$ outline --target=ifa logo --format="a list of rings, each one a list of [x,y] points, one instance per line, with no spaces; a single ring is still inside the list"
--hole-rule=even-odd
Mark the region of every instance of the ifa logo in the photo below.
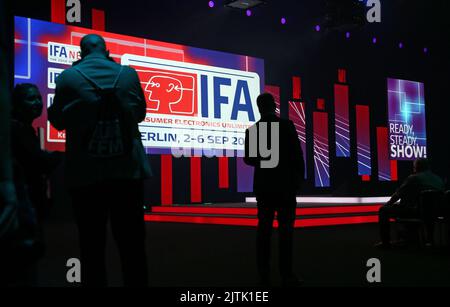
[[[196,84],[197,82],[195,74],[184,73],[172,71],[158,70],[140,70],[139,74],[140,80],[147,80],[145,86],[144,90],[146,94],[147,104],[147,112],[151,113],[181,115],[192,116],[197,116],[197,95]]]
[[[78,46],[71,45],[53,42],[48,42],[48,60],[50,63],[54,63],[68,65],[72,65],[72,63],[82,58],[81,57],[80,47]]]
[[[258,120],[257,113],[256,99],[260,92],[260,79],[258,73],[224,68],[220,67],[181,62],[157,58],[144,57],[130,54],[123,54],[121,64],[133,67],[137,72],[146,97],[147,109],[147,114],[163,116],[183,116],[187,117],[228,121],[234,121],[242,123],[252,123]]]

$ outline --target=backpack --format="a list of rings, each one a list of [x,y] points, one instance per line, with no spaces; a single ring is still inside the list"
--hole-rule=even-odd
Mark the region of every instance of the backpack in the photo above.
[[[122,66],[112,86],[113,87],[102,87],[78,68],[74,67],[94,88],[97,94],[98,112],[95,122],[87,136],[85,144],[85,149],[88,155],[92,157],[101,159],[112,158],[123,156],[131,152],[133,147],[133,142],[136,135],[137,126],[133,119],[130,108],[127,108],[117,95],[117,84],[124,66]]]

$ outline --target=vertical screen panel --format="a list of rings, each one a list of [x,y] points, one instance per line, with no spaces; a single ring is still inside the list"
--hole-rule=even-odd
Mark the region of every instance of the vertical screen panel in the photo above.
[[[388,149],[388,127],[377,127],[377,148],[378,170],[378,181],[391,181],[391,176],[390,163]]]
[[[293,91],[292,95],[293,99],[300,100],[301,98],[301,81],[300,77],[296,76],[295,75],[292,79],[293,87]]]
[[[316,107],[317,109],[322,111],[325,110],[325,99],[321,98],[318,98],[316,102]]]
[[[334,88],[335,108],[335,128],[336,150],[336,157],[350,157],[350,145],[349,122],[349,105],[348,86],[346,85],[335,84]]]
[[[371,175],[371,158],[370,135],[370,129],[369,110],[369,106],[357,105],[356,108],[356,125],[357,147],[358,175]]]
[[[105,31],[105,13],[103,10],[93,9],[92,10],[92,28],[96,30],[103,31]]]
[[[329,157],[328,128],[328,114],[323,112],[313,112],[314,147],[314,158],[315,180],[315,187],[330,187]]]
[[[344,83],[348,82],[346,80],[346,70],[344,69],[338,69],[338,80],[340,83]]]
[[[66,1],[64,0],[51,0],[51,20],[52,22],[61,24],[65,24],[66,18]]]
[[[388,79],[388,111],[389,129],[390,151],[390,158],[398,160],[414,160],[418,158],[427,158],[426,130],[425,105],[424,92],[424,84],[420,82],[416,82],[412,81],[395,79]]]
[[[253,180],[254,168],[246,164],[245,163],[242,157],[237,157],[236,160],[236,167],[237,173],[236,177],[237,185],[237,192],[252,192],[253,190]]]
[[[218,157],[218,164],[219,188],[222,189],[228,189],[229,187],[229,164],[228,157]]]
[[[161,155],[161,205],[171,205],[173,202],[173,189],[172,166],[172,155]]]
[[[265,85],[265,92],[272,94],[275,100],[276,106],[276,113],[279,117],[280,115],[280,88],[279,86]]]
[[[297,133],[301,146],[303,153],[305,164],[307,159],[306,156],[306,124],[305,107],[305,103],[301,102],[295,102],[289,101],[289,119],[292,120],[295,126]],[[305,169],[305,173],[304,175],[306,179],[306,166]]]
[[[191,192],[191,202],[193,203],[197,203],[202,201],[202,192],[201,161],[201,157],[191,157],[190,160],[190,168],[191,174],[190,172]]]
[[[391,179],[393,181],[397,181],[398,179],[398,171],[397,160],[390,160]]]

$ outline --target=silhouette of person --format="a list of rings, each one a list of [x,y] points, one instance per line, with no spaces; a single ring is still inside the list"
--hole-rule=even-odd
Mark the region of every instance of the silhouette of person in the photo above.
[[[444,190],[444,183],[440,177],[431,172],[428,161],[425,159],[419,159],[414,161],[413,166],[413,174],[407,177],[406,179],[391,197],[387,203],[379,209],[379,225],[381,241],[374,246],[381,248],[391,248],[390,233],[390,218],[420,217],[420,213],[418,211],[420,192],[427,190]]]
[[[41,115],[43,107],[42,98],[38,88],[35,84],[24,83],[15,86],[12,97],[11,140],[14,180],[18,201],[19,233],[19,239],[17,255],[18,268],[27,262],[26,268],[20,271],[24,273],[29,270],[26,281],[22,273],[16,274],[23,279],[16,282],[32,285],[37,282],[36,264],[38,259],[44,255],[45,246],[42,223],[49,208],[49,200],[47,195],[48,183],[48,177],[62,161],[62,152],[49,152],[41,149],[40,141],[32,124],[34,120]]]
[[[8,286],[12,284],[11,279],[11,263],[9,262],[12,252],[10,248],[11,241],[14,241],[18,229],[17,206],[17,199],[13,177],[10,142],[10,121],[11,89],[10,78],[13,74],[11,64],[13,61],[13,25],[10,1],[0,1],[0,26],[2,33],[0,36],[0,287]],[[17,272],[12,273],[17,274]]]
[[[8,1],[0,1],[0,27],[2,30],[2,35],[0,35],[0,248],[3,252],[3,245],[17,229],[17,201],[13,178],[10,144],[10,121],[11,89],[10,78],[12,74],[13,50],[13,23],[11,15],[11,3]],[[4,278],[1,268],[5,266],[1,258],[0,260],[0,286]]]
[[[39,219],[43,219],[47,213],[49,202],[47,194],[47,178],[62,161],[62,152],[50,152],[41,149],[40,141],[32,124],[35,119],[41,116],[43,107],[42,98],[38,88],[33,84],[25,83],[16,85],[13,92],[13,100],[11,126],[12,147],[13,161],[15,168],[15,182],[22,181],[26,185],[28,194]]]
[[[13,178],[10,144],[10,117],[11,91],[10,76],[12,75],[13,49],[13,22],[11,14],[11,3],[8,1],[0,1],[0,27],[2,30],[2,35],[0,35],[0,249],[3,250],[2,246],[4,242],[8,240],[12,234],[16,232],[17,226],[17,201]],[[4,265],[0,258],[0,286],[4,279],[1,270]]]
[[[120,254],[124,286],[148,286],[143,200],[143,180],[152,174],[139,134],[138,123],[145,119],[146,111],[146,103],[137,73],[133,68],[119,65],[110,59],[104,39],[98,35],[90,34],[83,37],[80,44],[81,50],[81,59],[76,65],[66,70],[57,78],[54,102],[48,111],[50,121],[57,130],[66,130],[66,180],[72,196],[74,211],[79,233],[81,264],[81,282],[83,286],[94,287],[102,287],[107,285],[105,254],[106,228],[109,219],[114,238]],[[100,121],[98,117],[101,103],[97,88],[113,88],[115,97],[119,100],[123,113],[131,114],[132,122],[129,127],[133,133],[130,150],[114,157],[104,158],[92,155],[89,139],[93,138],[92,132]]]
[[[275,212],[277,213],[279,240],[279,268],[282,280],[284,286],[296,285],[300,282],[293,272],[293,236],[296,213],[296,195],[304,176],[304,165],[303,154],[295,127],[292,121],[279,118],[275,113],[276,106],[273,96],[268,93],[263,93],[257,99],[257,105],[262,118],[255,125],[246,130],[244,163],[254,167],[254,181],[253,190],[256,196],[258,212],[257,241],[257,267],[260,281],[262,285],[270,285],[270,266],[271,234]],[[272,152],[271,157],[261,154],[261,141],[265,139]],[[262,164],[274,156],[278,156],[278,163],[266,167]],[[256,133],[252,133],[251,129],[256,129]],[[276,138],[278,138],[278,147],[277,145]],[[255,156],[252,151],[257,153]]]

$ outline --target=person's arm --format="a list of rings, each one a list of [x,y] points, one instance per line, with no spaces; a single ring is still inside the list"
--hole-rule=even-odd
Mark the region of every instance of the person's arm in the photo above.
[[[22,129],[18,131],[18,127],[14,127],[13,132],[13,143],[15,152],[20,158],[21,163],[23,163],[25,168],[32,169],[41,174],[50,174],[60,163],[64,154],[60,152],[50,152],[41,149],[39,142],[36,135],[31,133],[30,130]]]
[[[398,202],[401,198],[405,196],[413,186],[414,177],[410,176],[401,184],[401,185],[391,197],[389,201],[385,204],[388,205],[392,205]]]
[[[146,100],[140,82],[137,72],[132,68],[128,67],[129,71],[129,77],[131,81],[132,86],[129,93],[136,97],[132,104],[133,115],[138,123],[142,122],[146,116]]]
[[[64,156],[64,152],[53,151],[55,152],[51,152],[44,150],[40,149],[37,151],[35,151],[33,156],[29,157],[35,161],[34,163],[39,163],[39,165],[37,169],[40,173],[47,176],[51,174],[52,174],[62,161]]]
[[[60,131],[65,129],[66,127],[63,110],[66,103],[65,100],[65,91],[64,72],[56,79],[56,84],[55,95],[53,100],[53,104],[49,107],[47,111],[48,115],[48,119],[55,128]]]
[[[258,157],[250,157],[249,151],[250,149],[250,142],[249,129],[246,129],[245,134],[245,146],[244,163],[251,166],[257,166],[260,161],[259,161]],[[252,144],[252,145],[256,145],[258,143],[253,141]],[[256,127],[252,127],[255,128],[256,130]]]
[[[390,199],[386,204],[387,205],[393,205],[399,201],[401,197],[400,198],[399,194],[397,194],[397,192],[393,194]]]

